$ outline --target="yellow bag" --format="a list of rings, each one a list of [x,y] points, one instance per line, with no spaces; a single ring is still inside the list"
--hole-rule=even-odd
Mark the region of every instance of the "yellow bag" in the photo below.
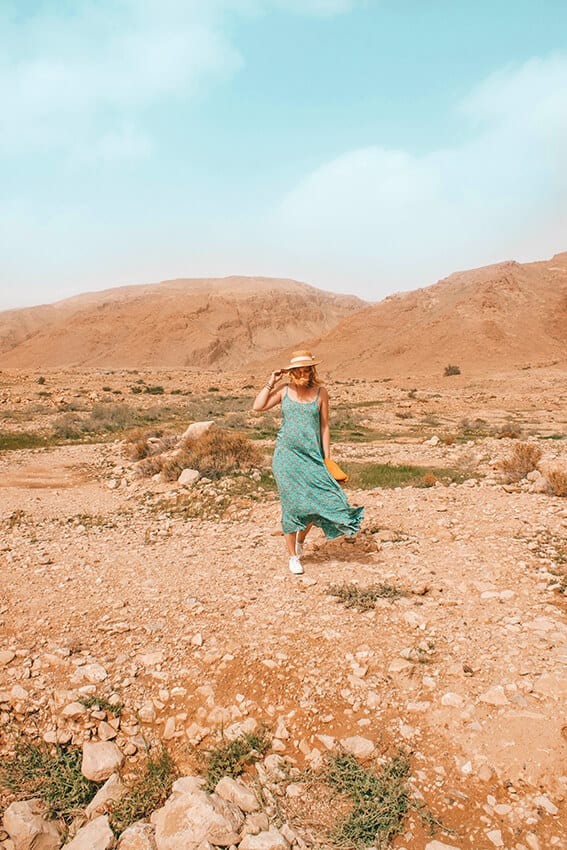
[[[331,476],[337,481],[341,483],[346,483],[349,479],[349,475],[341,469],[337,463],[330,458],[326,458],[324,461],[326,467]]]

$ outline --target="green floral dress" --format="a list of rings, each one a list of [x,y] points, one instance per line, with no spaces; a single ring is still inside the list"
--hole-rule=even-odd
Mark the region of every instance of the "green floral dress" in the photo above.
[[[315,400],[307,403],[295,401],[290,398],[286,387],[281,401],[282,415],[282,424],[277,436],[272,466],[280,497],[282,512],[282,526],[284,533],[291,533],[303,529],[311,522],[322,529],[327,538],[335,538],[343,535],[352,536],[359,530],[364,512],[364,507],[350,507],[341,487],[325,468],[320,427],[319,390]]]

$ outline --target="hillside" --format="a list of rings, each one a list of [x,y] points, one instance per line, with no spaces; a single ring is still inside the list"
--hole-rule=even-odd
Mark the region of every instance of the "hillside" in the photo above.
[[[391,296],[348,317],[338,326],[310,343],[325,362],[324,368],[335,374],[339,370],[352,377],[378,378],[390,375],[440,374],[448,363],[458,365],[464,373],[475,374],[511,369],[535,367],[567,360],[567,252],[554,256],[551,260],[524,264],[505,262],[470,271],[458,272],[426,288]]]
[[[230,277],[221,279],[174,280],[152,285],[126,287],[78,296],[52,305],[0,313],[0,352],[4,366],[20,368],[83,366],[88,367],[219,367],[236,369],[253,359],[268,357],[306,338],[324,334],[346,317],[365,306],[358,298],[324,292],[297,281],[265,278]]]

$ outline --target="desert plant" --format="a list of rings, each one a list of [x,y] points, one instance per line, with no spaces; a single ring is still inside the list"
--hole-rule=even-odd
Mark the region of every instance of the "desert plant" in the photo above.
[[[117,836],[134,822],[146,818],[156,809],[163,804],[169,795],[173,784],[178,775],[177,769],[172,757],[163,746],[153,754],[150,750],[143,771],[135,776],[121,798],[113,804],[110,816],[110,825]]]
[[[352,583],[346,583],[342,585],[330,585],[327,589],[328,594],[337,598],[347,608],[356,608],[361,611],[365,611],[374,609],[376,601],[381,598],[393,600],[402,597],[408,596],[407,592],[393,585],[386,583],[375,584],[365,587],[361,587]]]
[[[341,819],[335,830],[334,839],[340,846],[387,848],[394,836],[401,832],[405,818],[412,803],[408,787],[409,771],[409,762],[405,754],[400,753],[385,761],[378,772],[372,768],[364,768],[351,754],[333,754],[328,756],[322,776],[328,785],[352,801],[352,808],[348,815]]]
[[[538,446],[531,443],[523,442],[518,442],[513,448],[510,456],[500,461],[498,465],[507,483],[513,483],[521,480],[530,472],[536,469],[542,453]]]
[[[37,741],[18,736],[15,742],[12,757],[4,758],[0,768],[0,785],[10,792],[18,799],[27,799],[38,796],[46,805],[48,816],[60,818],[68,824],[91,799],[99,786],[84,777],[81,771],[82,751],[81,747],[66,747],[58,746],[52,749],[42,741]]]
[[[567,497],[567,472],[566,470],[555,467],[548,470],[546,477],[552,491],[555,496],[563,497]]]
[[[217,745],[200,754],[200,758],[203,764],[207,791],[213,791],[220,779],[225,776],[236,778],[244,772],[245,767],[258,761],[267,751],[270,745],[265,729],[261,729],[257,733],[245,733],[230,741],[223,740]]]
[[[186,440],[177,454],[164,462],[162,470],[164,476],[168,481],[177,479],[182,470],[186,468],[196,469],[203,475],[212,479],[216,479],[236,471],[241,471],[261,464],[261,456],[255,445],[247,439],[244,435],[215,428],[207,432],[195,440]]]
[[[460,375],[461,373],[460,367],[457,365],[448,364],[444,370],[444,376],[449,376]]]
[[[45,377],[43,376],[39,376],[37,380],[37,383],[41,385],[45,384]]]

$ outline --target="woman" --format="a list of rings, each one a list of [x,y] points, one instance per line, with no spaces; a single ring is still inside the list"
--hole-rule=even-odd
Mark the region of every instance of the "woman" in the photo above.
[[[350,537],[358,532],[365,508],[350,507],[340,486],[327,470],[324,460],[330,458],[329,400],[327,391],[318,378],[315,367],[319,363],[308,350],[293,352],[289,363],[285,368],[274,371],[254,401],[253,411],[265,411],[282,404],[282,425],[277,436],[272,467],[280,497],[282,509],[282,525],[289,557],[289,570],[298,576],[303,573],[301,559],[305,538],[314,525],[320,527],[327,538],[335,538],[345,534]],[[285,373],[289,373],[289,384],[278,389],[277,384]]]

